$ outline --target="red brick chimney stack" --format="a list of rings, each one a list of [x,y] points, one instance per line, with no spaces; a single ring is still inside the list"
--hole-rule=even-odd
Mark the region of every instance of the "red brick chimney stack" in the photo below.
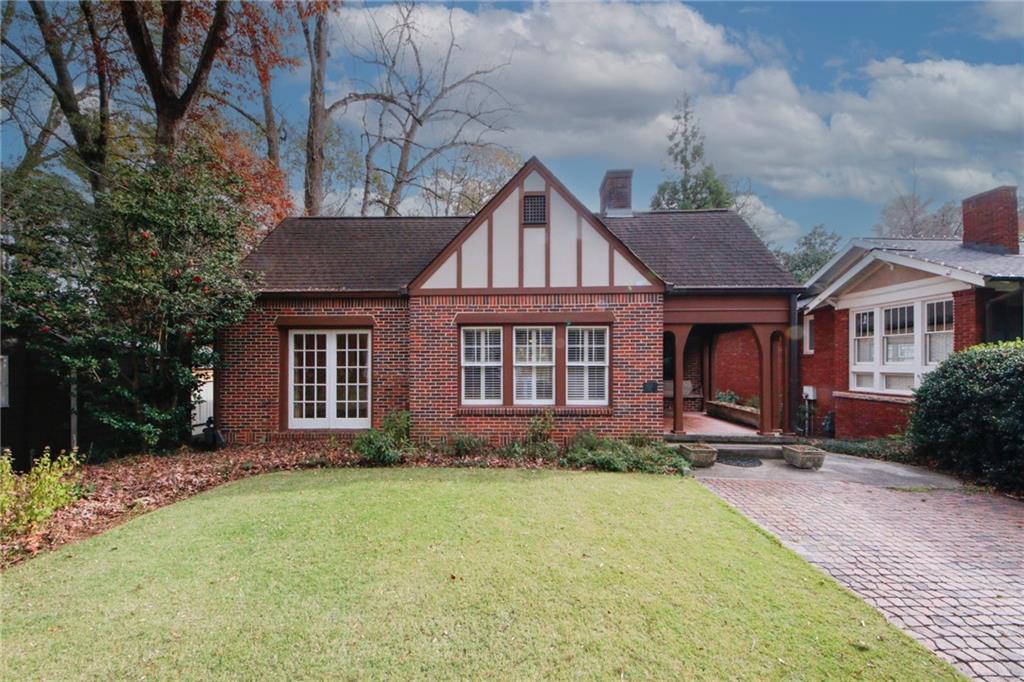
[[[607,170],[600,186],[600,211],[602,215],[617,217],[632,216],[631,196],[633,169],[623,169],[621,170]]]
[[[963,226],[963,246],[1001,253],[1020,254],[1020,241],[1018,219],[1017,186],[1002,186],[973,196],[963,200],[962,204]]]

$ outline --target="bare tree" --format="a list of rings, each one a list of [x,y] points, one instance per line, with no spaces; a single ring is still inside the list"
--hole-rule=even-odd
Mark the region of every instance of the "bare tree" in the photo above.
[[[94,192],[102,189],[107,161],[110,131],[110,91],[109,58],[98,29],[94,6],[90,0],[79,0],[77,16],[72,10],[57,21],[51,16],[47,4],[38,0],[31,0],[29,4],[42,41],[42,50],[51,67],[50,73],[42,67],[42,55],[32,55],[10,39],[8,28],[13,17],[13,3],[9,3],[4,12],[2,44],[20,60],[21,64],[32,71],[51,93],[70,131],[73,141],[70,145],[87,174],[90,185]],[[56,124],[60,121],[51,107],[44,121],[36,120],[38,131],[33,141],[27,145],[26,160],[30,163],[39,158],[51,138],[56,135]],[[89,70],[95,75],[95,82],[92,87],[80,91],[70,67],[80,46],[78,41],[83,35],[86,46],[81,48],[89,54]],[[85,97],[95,97],[97,102],[95,112],[83,106]]]
[[[933,198],[923,197],[918,190],[918,177],[914,171],[910,191],[898,194],[882,209],[879,220],[874,226],[876,235],[888,237],[947,238],[959,236],[962,230],[962,214],[956,202],[947,202],[932,211]]]
[[[428,214],[436,216],[455,215],[469,215],[477,213],[489,199],[496,194],[521,166],[523,162],[520,156],[499,147],[473,148],[464,151],[451,161],[439,164],[414,185],[419,189]]]
[[[145,19],[143,5],[132,0],[125,0],[120,3],[122,20],[133,50],[149,89],[156,118],[156,142],[162,154],[178,145],[182,124],[203,92],[217,54],[225,46],[227,29],[230,24],[227,0],[218,0],[209,26],[203,38],[201,51],[192,71],[192,75],[182,88],[182,48],[186,39],[183,29],[184,4],[175,0],[164,0],[160,3],[161,15],[161,32],[158,54]]]
[[[489,81],[508,61],[459,73],[459,49],[450,11],[447,20],[447,37],[436,60],[429,60],[431,32],[419,27],[416,4],[408,3],[367,13],[370,31],[369,45],[356,45],[355,56],[379,73],[376,89],[390,98],[374,98],[377,116],[364,117],[377,125],[366,129],[365,181],[361,212],[365,215],[376,205],[388,216],[397,215],[406,190],[423,184],[420,180],[449,156],[457,158],[464,150],[485,148],[493,144],[493,135],[504,131],[502,121],[512,110],[507,101]],[[371,177],[384,178],[384,187],[380,193],[371,194]],[[384,24],[377,16],[391,11]]]

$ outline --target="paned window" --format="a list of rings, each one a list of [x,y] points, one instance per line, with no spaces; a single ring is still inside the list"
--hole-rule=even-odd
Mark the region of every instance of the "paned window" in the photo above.
[[[906,305],[883,309],[884,326],[883,337],[884,358],[886,364],[912,363],[915,357],[914,340],[914,305]]]
[[[926,356],[928,364],[937,364],[948,358],[953,351],[954,340],[953,329],[953,300],[930,302],[926,304],[926,327],[925,332]]]
[[[462,403],[467,404],[500,404],[502,400],[502,330],[499,326],[487,328],[462,328]]]
[[[855,363],[869,363],[874,361],[874,311],[856,313],[854,320],[854,339]]]
[[[609,333],[607,327],[569,327],[566,334],[567,366],[567,375],[566,396],[568,404],[604,405],[608,403],[608,359]]]
[[[554,404],[554,327],[515,327],[514,332],[514,371],[515,403],[520,404]]]

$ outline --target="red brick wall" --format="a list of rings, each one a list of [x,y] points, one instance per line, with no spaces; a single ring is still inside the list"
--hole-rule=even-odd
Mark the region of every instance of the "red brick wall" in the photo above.
[[[714,341],[712,363],[712,386],[711,397],[714,398],[717,392],[730,390],[738,394],[743,401],[760,396],[759,353],[756,338],[752,330],[748,327],[741,329],[722,333],[717,335]]]
[[[473,433],[486,436],[499,443],[524,435],[530,418],[546,409],[553,409],[556,416],[555,439],[565,439],[584,427],[606,435],[624,436],[636,433],[658,435],[663,431],[662,393],[642,393],[644,381],[658,380],[662,377],[663,299],[662,294],[640,294],[614,294],[417,296],[410,299],[410,375],[409,400],[413,418],[413,436],[418,439],[438,439],[453,433]],[[579,312],[606,311],[614,315],[611,334],[611,408],[556,407],[552,408],[459,408],[459,335],[454,316],[461,312]]]
[[[994,291],[984,289],[973,288],[953,293],[954,309],[954,349],[959,350],[984,342],[985,324],[984,315],[986,301]]]
[[[831,306],[814,310],[815,348],[813,354],[804,354],[803,343],[801,338],[799,362],[800,366],[800,389],[802,394],[803,386],[807,385],[816,387],[815,419],[812,425],[813,433],[820,433],[822,420],[834,409],[832,392],[846,388],[845,378],[837,387],[837,378],[835,365],[837,356],[846,352],[845,332],[836,327],[836,312]],[[800,321],[800,329],[803,329],[803,317]]]
[[[223,365],[215,371],[215,420],[229,442],[259,442],[270,438],[308,438],[322,436],[324,432],[298,431],[282,434],[279,423],[280,405],[279,393],[280,331],[274,323],[278,315],[368,315],[374,318],[372,345],[372,401],[371,412],[374,424],[391,411],[408,406],[408,303],[406,299],[391,298],[333,299],[261,299],[240,324],[224,331],[217,342]]]
[[[905,431],[908,417],[912,406],[909,402],[898,402],[880,397],[876,399],[853,398],[837,395],[834,402],[836,416],[835,421],[837,438],[857,439],[880,438]]]
[[[963,242],[965,246],[984,248],[1015,254],[1019,253],[1019,223],[1016,192],[1016,187],[1004,186],[967,198],[962,202],[963,222]]]

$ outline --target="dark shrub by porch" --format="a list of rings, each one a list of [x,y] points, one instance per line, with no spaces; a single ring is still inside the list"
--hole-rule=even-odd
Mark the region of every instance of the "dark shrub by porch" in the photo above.
[[[1024,342],[1018,341],[975,346],[954,354],[935,370],[927,375],[916,395],[916,406],[910,421],[910,438],[921,456],[964,475],[1006,490],[1024,491]]]

